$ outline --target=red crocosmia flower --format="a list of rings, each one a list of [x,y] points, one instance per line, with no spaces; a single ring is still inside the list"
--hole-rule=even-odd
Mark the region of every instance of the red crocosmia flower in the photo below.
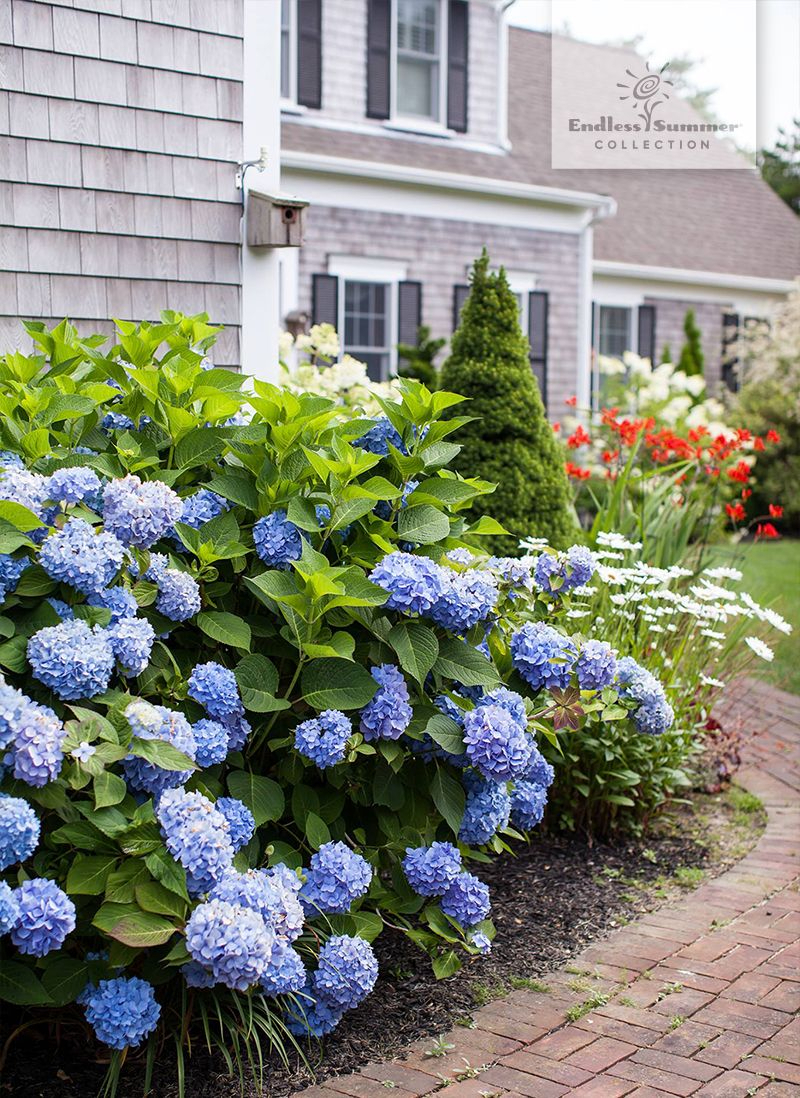
[[[701,425],[696,428],[690,429],[688,433],[689,440],[696,443],[700,441],[703,437],[709,433],[708,428]]]
[[[769,513],[772,518],[778,518],[778,519],[783,517],[784,508],[780,505],[770,504],[768,510],[769,508]]]
[[[585,480],[590,478],[591,474],[590,470],[581,468],[568,460],[565,464],[565,469],[568,477],[578,480]]]
[[[780,535],[772,523],[765,523],[763,524],[758,524],[755,533],[755,541],[759,540],[760,538],[773,539],[777,539]]]
[[[604,463],[609,464],[615,461],[619,458],[620,453],[619,448],[613,451],[609,450],[604,451],[602,455],[602,459]]]
[[[577,403],[577,396],[571,396],[565,400],[566,405],[571,407],[575,407]]]
[[[764,440],[759,437],[755,437],[753,445],[756,452],[762,452],[766,449],[765,445]]]
[[[561,423],[559,422],[555,422],[552,424],[552,428],[553,432],[557,434],[561,431]]]
[[[773,429],[769,429],[766,434],[766,441],[773,443],[780,443],[781,437],[779,433]]]
[[[746,516],[745,510],[742,504],[738,502],[734,504],[725,504],[725,510],[730,519],[734,522],[740,522],[744,520]]]
[[[576,429],[573,434],[568,437],[567,442],[567,446],[572,449],[576,449],[584,445],[588,445],[592,442],[590,436],[580,424]]]
[[[727,474],[730,479],[743,483],[748,482],[750,475],[750,468],[746,461],[739,461],[735,466],[729,469]]]
[[[752,489],[746,488],[741,491],[741,498],[745,501],[749,499],[752,494]]]

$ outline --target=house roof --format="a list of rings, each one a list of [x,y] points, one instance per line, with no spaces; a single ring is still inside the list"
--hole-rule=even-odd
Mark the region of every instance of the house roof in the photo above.
[[[446,142],[358,132],[283,121],[282,143],[285,150],[376,162],[613,196],[619,209],[616,215],[599,223],[595,228],[594,257],[599,261],[777,279],[791,279],[800,274],[800,221],[753,170],[612,170],[608,169],[558,170],[550,167],[550,35],[519,28],[509,29],[509,136],[512,150],[506,155],[475,151]],[[611,65],[618,74],[621,52],[631,61],[636,55],[609,47],[581,44],[586,66]]]

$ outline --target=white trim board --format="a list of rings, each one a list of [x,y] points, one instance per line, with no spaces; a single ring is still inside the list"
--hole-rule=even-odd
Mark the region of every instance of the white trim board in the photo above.
[[[722,290],[744,290],[757,293],[783,295],[791,291],[795,284],[793,281],[727,273],[676,268],[668,268],[594,259],[593,270],[595,275],[613,278],[639,279],[659,283],[663,282],[701,287],[710,287]]]
[[[369,257],[331,254],[328,259],[327,266],[328,273],[347,280],[385,283],[406,281],[408,265],[406,261]]]
[[[701,286],[678,282],[666,282],[649,279],[622,278],[599,275],[595,272],[592,278],[592,300],[605,305],[616,305],[634,308],[648,300],[657,305],[659,300],[677,300],[695,303],[712,303],[747,315],[769,315],[785,294],[734,290],[708,285]]]

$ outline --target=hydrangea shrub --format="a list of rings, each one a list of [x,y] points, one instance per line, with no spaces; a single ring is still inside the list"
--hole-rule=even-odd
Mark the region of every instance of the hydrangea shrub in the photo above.
[[[378,974],[371,943],[388,918],[428,954],[439,977],[453,973],[465,957],[489,951],[494,934],[489,889],[470,868],[540,823],[554,771],[539,749],[566,724],[579,729],[585,708],[628,720],[632,735],[657,733],[670,724],[670,706],[646,670],[617,664],[617,653],[545,622],[554,591],[589,580],[592,555],[575,547],[556,568],[481,554],[481,537],[502,531],[492,519],[464,517],[489,484],[450,471],[463,418],[448,414],[461,398],[408,381],[368,420],[323,395],[295,392],[214,367],[205,356],[215,334],[204,318],[165,313],[160,324],[119,323],[116,344],[79,336],[69,324],[27,326],[41,353],[0,357],[3,452],[0,456],[0,747],[0,928],[5,936],[0,997],[13,1005],[74,1013],[114,1052],[146,1043],[151,1066],[159,1025],[181,1040],[196,1021],[225,1048],[229,1025],[240,1047],[284,1034],[323,1036],[370,994]],[[244,996],[259,1022],[245,1035],[236,996]]]

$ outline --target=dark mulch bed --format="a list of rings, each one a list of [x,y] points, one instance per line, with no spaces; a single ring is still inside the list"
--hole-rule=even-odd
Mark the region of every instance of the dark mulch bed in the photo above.
[[[665,881],[680,867],[700,867],[712,876],[743,854],[741,829],[731,828],[732,811],[721,802],[702,799],[702,817],[686,813],[681,822],[645,839],[589,846],[580,838],[538,834],[530,846],[519,844],[515,854],[478,869],[492,889],[493,911],[498,931],[492,956],[474,960],[453,977],[439,983],[433,978],[427,958],[398,933],[385,932],[376,943],[381,975],[376,991],[358,1011],[350,1013],[324,1045],[324,1059],[318,1045],[306,1049],[313,1073],[296,1058],[290,1070],[272,1063],[265,1076],[264,1092],[272,1098],[281,1098],[315,1081],[400,1053],[413,1040],[445,1031],[484,1001],[525,980],[561,967],[584,946],[643,911],[660,905],[675,886]],[[87,1057],[91,1049],[84,1043],[77,1049],[65,1033],[59,1045],[54,1042],[58,1034],[34,1027],[13,1042],[0,1092],[26,1098],[88,1098],[99,1090],[104,1068]],[[238,1083],[225,1076],[221,1062],[196,1053],[191,1062],[186,1085],[186,1098],[231,1098],[242,1093]],[[171,1055],[166,1049],[152,1094],[160,1098],[174,1098],[176,1093]],[[132,1062],[124,1073],[118,1098],[137,1098],[142,1092],[140,1074]],[[3,1030],[13,1028],[14,1018],[4,1017]],[[748,845],[757,838],[750,820]],[[256,1088],[246,1085],[245,1094],[253,1097]]]

